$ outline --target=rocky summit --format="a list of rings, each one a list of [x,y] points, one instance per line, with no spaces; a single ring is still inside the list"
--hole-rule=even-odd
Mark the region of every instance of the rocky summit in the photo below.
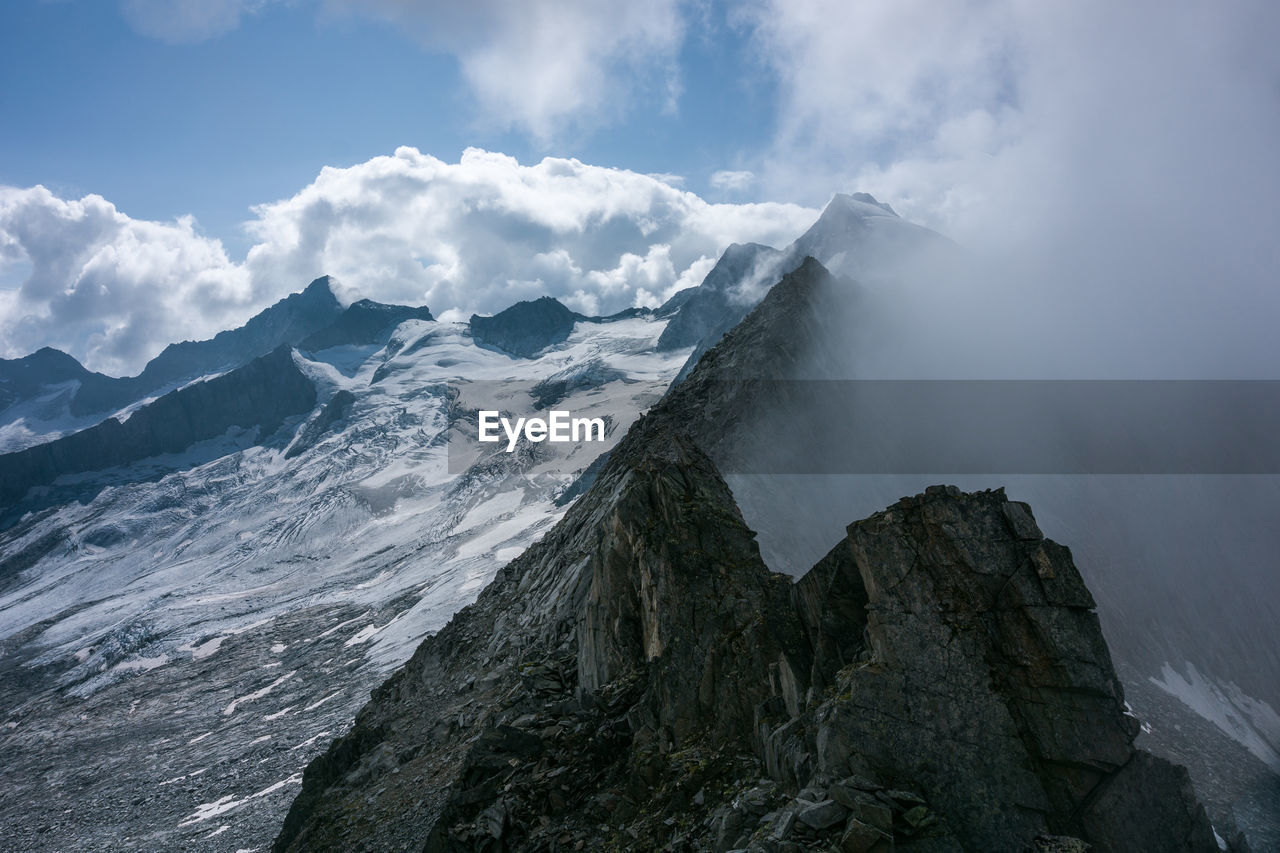
[[[1218,848],[1184,770],[1133,747],[1138,721],[1128,715],[1092,603],[1066,548],[1042,537],[1029,508],[996,492],[969,494],[938,486],[849,527],[847,537],[797,583],[768,571],[715,465],[691,443],[677,439],[639,461],[615,461],[551,534],[502,571],[493,584],[374,694],[349,733],[311,764],[274,850],[448,850],[991,850],[1210,851]]]
[[[491,584],[374,693],[349,731],[309,765],[273,850],[471,850],[1206,851],[1220,849],[1185,770],[1134,746],[1140,723],[1128,712],[1090,594],[1065,547],[1043,537],[1029,507],[994,491],[967,494],[939,485],[857,523],[799,581],[770,571],[714,459],[732,454],[700,426],[740,410],[749,387],[724,382],[718,373],[752,351],[776,371],[785,361],[779,333],[807,320],[803,298],[841,285],[813,261],[791,274],[618,444],[588,489],[549,533],[497,573]]]

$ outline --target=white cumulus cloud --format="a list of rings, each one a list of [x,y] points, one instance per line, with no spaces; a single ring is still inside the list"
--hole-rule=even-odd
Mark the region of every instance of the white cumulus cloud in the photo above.
[[[545,141],[567,125],[616,117],[637,97],[647,94],[671,102],[679,93],[676,58],[686,30],[679,0],[475,0],[465,3],[415,2],[411,0],[326,0],[330,12],[378,16],[394,22],[430,49],[454,55],[488,122],[529,132]]]
[[[96,369],[116,372],[137,367],[167,342],[201,336],[240,315],[253,300],[247,272],[230,261],[220,242],[200,234],[189,216],[169,223],[133,220],[100,196],[90,195],[78,200],[63,200],[41,186],[28,189],[0,187],[0,272],[21,270],[20,286],[4,292],[0,305],[0,336],[6,356],[19,356],[46,344],[68,350]]]
[[[133,220],[98,195],[67,201],[42,188],[0,188],[0,282],[16,280],[16,287],[0,288],[0,335],[7,357],[18,356],[46,344],[67,350],[96,370],[133,373],[170,341],[206,337],[234,324],[320,275],[331,274],[341,283],[344,297],[426,305],[449,320],[498,311],[517,301],[550,294],[581,312],[607,314],[635,305],[655,306],[678,289],[697,284],[729,242],[752,241],[782,245],[794,239],[817,215],[816,210],[792,204],[714,204],[656,177],[552,157],[527,166],[505,155],[471,148],[452,164],[410,148],[402,149],[348,168],[327,168],[292,197],[257,206],[247,227],[254,242],[243,261],[230,260],[220,242],[201,234],[190,217],[167,223]]]
[[[322,272],[336,275],[352,292],[389,301],[426,303],[436,312],[454,311],[456,316],[497,311],[518,300],[549,294],[586,313],[608,313],[668,295],[692,265],[717,256],[729,242],[749,240],[782,244],[794,238],[817,215],[815,210],[789,204],[716,205],[653,177],[624,170],[591,166],[572,159],[548,158],[529,166],[504,155],[471,148],[451,164],[404,146],[394,153],[345,169],[326,168],[313,183],[289,199],[257,207],[249,229],[257,241],[246,261],[255,281],[297,281]]]

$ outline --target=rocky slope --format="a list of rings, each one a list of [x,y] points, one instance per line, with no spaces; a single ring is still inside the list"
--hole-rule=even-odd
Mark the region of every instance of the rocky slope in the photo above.
[[[333,347],[384,343],[398,324],[411,319],[432,320],[428,308],[381,304],[363,299],[343,308],[333,293],[331,278],[325,276],[258,313],[239,328],[224,331],[207,340],[170,344],[135,377],[114,377],[88,371],[71,356],[48,347],[22,359],[0,360],[0,453],[14,452],[92,427],[109,415],[126,416],[137,407],[197,379],[210,377],[241,367],[283,346],[295,346],[311,353]]]
[[[67,498],[40,493],[27,501],[23,499],[32,489],[52,485],[59,478],[128,465],[147,458],[182,452],[200,441],[219,437],[230,429],[256,430],[263,439],[275,431],[286,418],[308,412],[316,403],[316,387],[299,369],[288,346],[218,377],[182,388],[138,409],[123,422],[109,417],[94,427],[11,454],[0,456],[0,523],[31,507],[64,502]],[[60,491],[75,493],[75,485]]]
[[[751,387],[722,372],[753,353],[766,372],[785,370],[796,324],[814,320],[799,307],[838,282],[810,261],[772,290],[765,302],[624,438],[589,489],[549,534],[499,572],[492,583],[373,695],[350,731],[309,766],[275,850],[715,849],[996,850],[1216,850],[1213,833],[1183,771],[1132,746],[1139,727],[1126,708],[1089,595],[1065,548],[1043,538],[1027,507],[994,492],[970,495],[938,487],[856,524],[798,583],[769,571],[715,463],[711,427],[759,402],[737,398]]]
[[[26,851],[191,850],[232,853],[269,844],[300,784],[302,768],[348,726],[371,690],[485,586],[496,571],[563,516],[553,499],[662,394],[687,354],[653,352],[664,324],[642,313],[604,323],[579,323],[569,338],[528,360],[477,346],[465,324],[407,319],[388,337],[293,353],[290,361],[315,391],[311,411],[287,418],[272,436],[235,428],[185,450],[59,481],[73,498],[29,514],[0,533],[0,846]],[[614,425],[607,442],[503,450],[475,442],[477,408],[496,408],[530,416],[543,398]],[[212,422],[229,413],[232,401],[208,400],[192,417]]]
[[[527,358],[532,357],[549,346],[567,339],[577,321],[584,318],[550,297],[542,297],[536,300],[520,302],[491,317],[474,315],[469,319],[472,336],[480,343],[491,346],[515,356]]]

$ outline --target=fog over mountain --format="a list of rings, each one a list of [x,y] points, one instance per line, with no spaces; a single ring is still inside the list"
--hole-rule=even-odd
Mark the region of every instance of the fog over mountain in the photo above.
[[[488,0],[460,5],[379,0],[125,0],[104,4],[13,0],[0,20],[0,594],[0,847],[26,851],[590,850],[1100,853],[1280,851],[1280,158],[1280,6],[1272,2],[816,0]],[[551,418],[556,411],[602,426],[570,441],[484,439],[481,423]]]
[[[86,712],[98,721],[58,737],[57,755],[77,753],[98,769],[74,782],[84,791],[75,819],[62,818],[49,843],[119,841],[119,786],[145,791],[130,808],[129,845],[182,845],[214,831],[229,851],[273,831],[302,779],[300,768],[346,725],[363,695],[487,586],[494,573],[580,505],[589,518],[621,462],[608,450],[660,399],[720,471],[767,568],[797,577],[822,560],[852,520],[943,479],[970,490],[999,486],[1035,505],[1044,533],[1072,545],[1133,712],[1146,723],[1138,744],[1187,766],[1215,827],[1268,844],[1276,835],[1280,661],[1274,656],[1277,477],[972,474],[847,474],[829,439],[892,454],[909,435],[876,431],[841,390],[854,380],[897,379],[890,367],[936,342],[898,337],[886,294],[965,287],[975,263],[962,246],[908,221],[871,195],[838,195],[793,244],[730,246],[699,285],[650,310],[591,318],[546,297],[461,323],[437,320],[427,308],[338,302],[327,277],[264,312],[240,329],[165,352],[189,355],[170,387],[119,386],[121,411],[88,429],[69,419],[87,380],[48,358],[10,363],[17,402],[5,408],[5,429],[27,449],[0,457],[5,476],[0,602],[7,630],[4,678],[14,806],[6,825],[37,850],[36,768],[48,755],[44,737]],[[515,455],[474,442],[479,409],[534,413],[550,405],[604,417],[610,439],[557,455],[549,445],[523,444]],[[912,416],[945,425],[935,442],[965,449],[962,395],[953,409],[930,409]],[[119,765],[98,745],[155,733],[155,758]],[[626,460],[655,451],[650,425],[637,427]],[[814,382],[836,393],[805,399],[785,382]],[[110,716],[124,706],[142,714],[128,726]],[[1169,424],[1153,424],[1152,440],[1169,441]],[[755,377],[785,383],[752,390]],[[160,791],[181,782],[182,796]]]

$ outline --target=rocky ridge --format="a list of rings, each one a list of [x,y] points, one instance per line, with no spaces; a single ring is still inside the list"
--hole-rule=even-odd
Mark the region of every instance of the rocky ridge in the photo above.
[[[473,337],[479,343],[494,347],[517,357],[529,358],[551,345],[567,339],[577,321],[584,318],[551,297],[542,297],[536,300],[519,302],[491,317],[472,315],[469,322]]]
[[[150,457],[183,451],[197,442],[218,437],[232,428],[256,429],[260,439],[270,435],[289,417],[306,413],[316,404],[316,387],[294,362],[291,349],[284,346],[223,375],[176,390],[136,410],[124,422],[109,417],[95,427],[0,457],[0,511],[16,513],[30,489],[51,485],[56,479],[125,465]],[[35,501],[49,503],[48,496],[38,496]]]
[[[211,339],[171,344],[147,364],[139,376],[118,378],[94,375],[94,380],[83,383],[73,399],[71,409],[74,414],[104,412],[121,407],[173,383],[234,368],[273,351],[282,345],[296,345],[304,338],[326,327],[341,317],[344,311],[333,294],[329,275],[311,282],[303,291],[289,295],[256,315],[239,328],[220,332]]]
[[[490,586],[376,691],[350,730],[309,766],[274,850],[584,850],[1086,850],[1216,850],[1213,834],[1184,771],[1133,746],[1136,735],[1088,593],[1065,548],[1043,538],[1028,508],[995,491],[968,495],[939,486],[849,527],[846,537],[798,582],[769,571],[716,465],[718,450],[705,427],[744,407],[723,370],[751,357],[768,372],[784,369],[793,324],[815,321],[802,305],[835,280],[810,260],[790,276],[619,444],[588,491],[549,534],[500,571]]]

